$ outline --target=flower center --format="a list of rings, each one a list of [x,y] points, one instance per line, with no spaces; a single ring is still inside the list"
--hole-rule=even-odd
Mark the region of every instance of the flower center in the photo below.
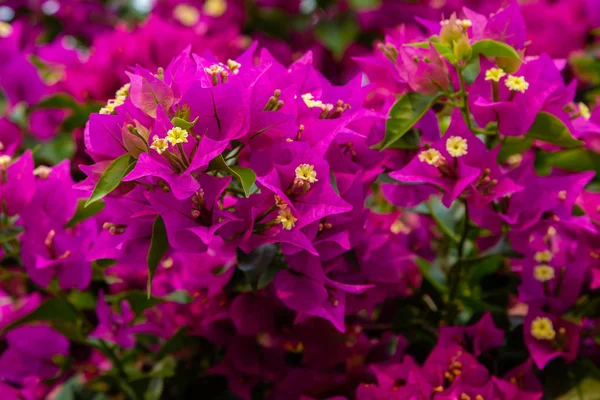
[[[536,317],[533,321],[531,325],[531,333],[533,337],[539,340],[553,340],[556,335],[552,322],[549,318],[545,317]]]
[[[294,227],[297,220],[292,214],[290,208],[284,208],[286,209],[281,209],[278,211],[278,215],[276,220],[277,222],[282,224],[283,228],[283,229],[290,230]]]
[[[316,177],[317,173],[314,169],[314,165],[306,164],[301,164],[295,169],[296,179],[304,181],[310,183],[314,183],[319,180]]]
[[[528,89],[529,85],[529,84],[525,79],[523,76],[516,76],[510,75],[506,78],[505,83],[507,87],[507,88],[513,91],[518,91],[522,93],[523,93]]]
[[[181,143],[185,143],[189,141],[187,139],[188,135],[188,131],[179,127],[174,127],[167,132],[166,140],[173,145],[174,145]]]
[[[430,165],[436,166],[436,167],[442,162],[443,158],[443,157],[440,152],[434,149],[430,149],[420,152],[418,158],[421,162],[425,162]]]
[[[150,144],[150,148],[155,150],[158,154],[162,154],[164,152],[168,149],[168,143],[167,139],[161,138],[160,139],[157,135],[153,136],[153,141],[151,145]]]
[[[451,136],[446,142],[446,148],[449,154],[454,157],[460,157],[467,154],[468,147],[467,140],[459,136]]]
[[[551,280],[555,277],[555,273],[554,268],[551,267],[547,265],[539,265],[534,268],[533,274],[535,279],[541,282],[545,282]]]
[[[491,80],[497,82],[499,82],[501,78],[505,76],[506,74],[502,69],[498,68],[491,68],[486,71],[485,75],[485,79],[486,81]]]

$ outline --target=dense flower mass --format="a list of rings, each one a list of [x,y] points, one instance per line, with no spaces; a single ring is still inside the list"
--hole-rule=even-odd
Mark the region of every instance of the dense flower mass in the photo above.
[[[0,399],[176,399],[495,400],[596,398],[600,390],[600,322],[597,309],[600,285],[600,133],[598,32],[600,16],[595,0],[533,1],[315,1],[159,0],[146,2],[52,1],[5,1],[0,8]]]

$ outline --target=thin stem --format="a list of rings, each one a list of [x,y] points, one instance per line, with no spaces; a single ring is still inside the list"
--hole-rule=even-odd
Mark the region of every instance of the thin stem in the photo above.
[[[190,162],[185,152],[181,143],[177,143],[177,147],[180,154],[185,167],[184,169],[186,169],[190,164]]]
[[[463,259],[464,255],[464,248],[468,236],[469,218],[468,203],[463,199],[465,210],[463,231],[458,246],[458,259],[451,269],[448,276],[449,284],[449,304],[453,304],[457,296],[458,288],[462,272],[462,268],[465,260]],[[453,305],[449,314],[449,322],[455,319],[456,310]]]
[[[469,129],[473,131],[473,128],[468,107],[468,94],[466,90],[466,86],[462,74],[462,69],[457,69],[458,74],[460,86],[460,96],[462,101],[461,112],[466,123]]]

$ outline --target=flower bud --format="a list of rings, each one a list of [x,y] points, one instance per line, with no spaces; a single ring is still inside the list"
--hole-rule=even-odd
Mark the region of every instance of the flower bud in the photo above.
[[[463,29],[457,22],[456,15],[453,13],[450,19],[444,22],[440,32],[440,36],[442,43],[452,46],[453,42],[458,41],[461,37],[463,33]]]
[[[458,60],[469,61],[473,53],[472,48],[466,35],[462,34],[460,39],[454,42],[453,50],[455,55]]]

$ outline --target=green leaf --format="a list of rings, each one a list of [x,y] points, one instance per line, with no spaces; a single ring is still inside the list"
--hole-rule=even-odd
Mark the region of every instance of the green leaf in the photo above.
[[[22,227],[17,225],[17,226],[8,227],[0,229],[0,243],[4,243],[8,242],[12,240],[16,240],[19,236],[24,230]]]
[[[557,398],[557,400],[600,400],[600,380],[594,377],[586,377],[574,388],[565,394]]]
[[[245,196],[249,198],[253,186],[256,180],[256,175],[252,169],[248,168],[241,167],[236,165],[232,166],[229,166],[224,159],[221,154],[213,159],[210,163],[210,169],[217,169],[225,172],[234,177],[239,181],[242,186]]]
[[[429,49],[431,44],[441,56],[445,57],[449,62],[454,63],[456,60],[452,48],[444,44],[438,42],[430,41],[421,42],[406,44],[406,46],[422,48]]]
[[[468,260],[464,261],[464,266],[470,271],[469,277],[470,285],[475,286],[484,276],[492,274],[499,270],[502,266],[504,262],[504,257],[498,254],[494,254],[486,257],[474,260]]]
[[[66,159],[71,159],[77,149],[71,133],[67,132],[64,132],[57,135],[50,140],[42,143],[30,137],[26,138],[25,143],[25,147],[32,149],[34,158],[36,165],[54,165]]]
[[[56,298],[50,298],[43,303],[35,310],[23,317],[5,327],[3,331],[7,331],[28,323],[38,321],[45,321],[50,322],[53,327],[62,333],[67,337],[75,341],[83,341],[84,338],[78,326],[80,321],[78,312],[68,301]]]
[[[80,310],[93,310],[96,305],[96,299],[94,295],[88,292],[82,292],[75,290],[73,290],[68,297],[69,302],[76,308]]]
[[[178,127],[188,131],[196,124],[199,118],[198,116],[194,121],[190,122],[178,117],[174,117],[171,121],[172,124],[176,127]]]
[[[439,269],[435,270],[429,262],[421,257],[417,257],[416,263],[424,278],[436,289],[441,293],[447,293],[448,289],[445,282],[445,277],[443,273]]]
[[[433,196],[428,203],[430,210],[432,216],[441,230],[456,243],[459,243],[460,237],[456,231],[458,218],[453,207],[447,208],[443,205],[439,197]]]
[[[570,149],[557,152],[549,153],[545,153],[546,161],[552,165],[559,168],[571,171],[586,171],[591,170],[600,173],[600,154],[594,152],[586,149]]]
[[[584,143],[573,137],[565,124],[558,118],[551,114],[544,112],[540,112],[536,117],[534,123],[525,135],[526,138],[536,139],[564,147],[570,148],[580,146]]]
[[[153,224],[151,243],[147,257],[148,271],[147,294],[148,298],[150,298],[152,280],[158,266],[169,246],[166,230],[162,217],[159,214],[156,218]]]
[[[522,153],[529,149],[533,144],[533,139],[520,136],[506,136],[503,141],[497,159],[498,163],[502,164],[506,162],[509,157],[513,155]]]
[[[128,173],[134,168],[136,161],[128,153],[119,157],[110,163],[110,164],[101,176],[93,190],[92,194],[85,204],[85,208],[91,204],[101,199],[118,187],[124,177]]]
[[[505,43],[489,39],[486,39],[475,42],[472,46],[473,54],[481,54],[487,57],[506,57],[518,60],[521,60],[519,53],[511,46]]]
[[[407,133],[421,118],[431,107],[436,99],[438,95],[425,95],[415,92],[411,92],[400,97],[390,111],[390,118],[386,122],[386,127],[385,138],[378,146],[381,150],[390,147]]]
[[[151,296],[148,298],[147,293],[139,290],[132,290],[128,291],[122,292],[117,295],[106,295],[106,301],[115,304],[120,304],[120,302],[124,300],[128,302],[132,310],[136,315],[140,315],[143,311],[156,305],[168,302],[172,302],[182,304],[189,304],[192,300],[191,296],[184,290],[179,291],[175,291],[164,297],[159,297]]]
[[[468,84],[472,84],[480,73],[480,59],[478,55],[474,55],[462,71],[462,75],[465,80]]]
[[[278,257],[278,248],[272,244],[267,244],[252,250],[249,254],[244,253],[239,249],[237,253],[238,269],[244,273],[245,277],[244,287],[239,288],[243,291],[254,291],[265,288],[272,280],[277,273],[283,268]]]
[[[192,337],[188,336],[188,327],[184,327],[179,329],[176,333],[167,340],[158,352],[154,356],[155,359],[162,359],[169,354],[175,353],[193,341]]]
[[[70,96],[64,93],[60,93],[45,98],[40,101],[34,108],[64,108],[77,109],[79,106],[77,102]]]
[[[71,228],[79,223],[88,219],[96,215],[102,211],[105,207],[105,203],[103,200],[99,200],[93,203],[88,207],[85,207],[86,199],[79,199],[78,202],[76,211],[72,218],[66,224],[65,228]]]
[[[392,143],[388,148],[395,149],[400,149],[415,150],[419,148],[420,144],[420,136],[421,138],[420,130],[412,128],[399,139]]]
[[[164,379],[157,377],[151,379],[146,390],[144,394],[144,400],[160,400],[164,389]]]
[[[359,34],[360,33],[360,29],[355,17],[350,14],[341,15],[333,20],[322,20],[315,28],[315,33],[317,40],[323,44],[328,49],[332,52],[334,58],[339,61],[341,60],[346,50]]]

